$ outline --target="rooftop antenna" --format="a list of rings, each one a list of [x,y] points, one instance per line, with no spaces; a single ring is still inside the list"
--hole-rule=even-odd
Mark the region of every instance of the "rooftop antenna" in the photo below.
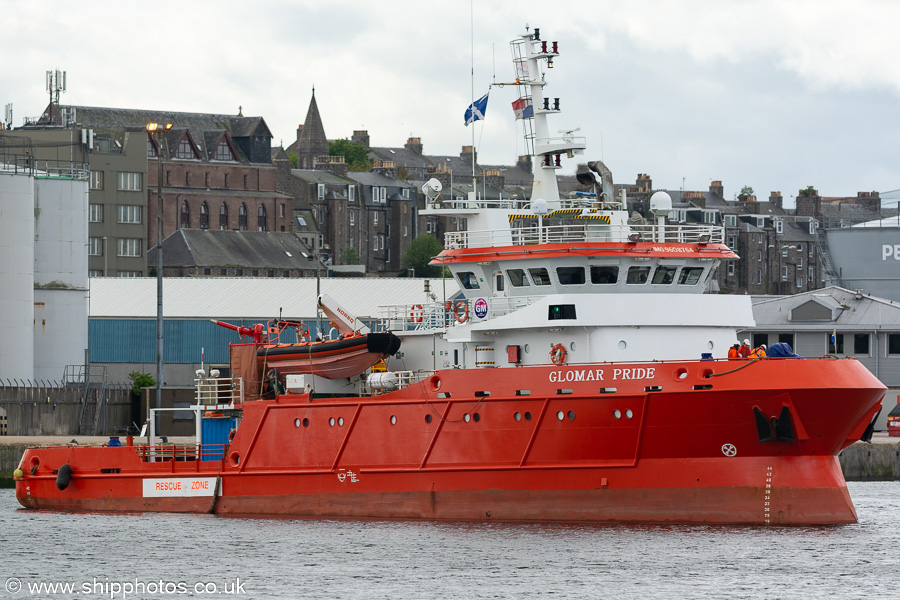
[[[12,129],[13,115],[13,103],[9,103],[5,105],[5,121],[7,125],[7,129]]]
[[[46,71],[45,82],[46,91],[49,92],[51,105],[58,105],[60,92],[65,93],[66,91],[66,71],[61,71],[57,69]]]

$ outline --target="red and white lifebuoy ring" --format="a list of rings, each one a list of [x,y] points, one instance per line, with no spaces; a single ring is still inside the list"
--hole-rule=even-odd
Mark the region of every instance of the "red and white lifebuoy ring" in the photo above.
[[[423,322],[424,311],[423,306],[419,304],[413,305],[410,311],[410,317],[411,321],[418,323]]]
[[[465,323],[468,319],[468,303],[464,301],[460,301],[456,307],[456,320],[460,323]]]
[[[551,347],[550,354],[550,359],[552,363],[556,365],[560,365],[564,363],[566,359],[567,354],[566,350],[562,344],[557,344]]]

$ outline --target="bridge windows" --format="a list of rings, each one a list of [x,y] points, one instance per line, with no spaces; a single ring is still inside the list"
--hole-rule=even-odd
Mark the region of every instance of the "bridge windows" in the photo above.
[[[458,277],[463,287],[468,290],[476,289],[480,289],[479,283],[478,283],[476,275],[472,272],[458,272]]]
[[[626,284],[643,284],[647,282],[650,271],[650,266],[633,266],[629,268],[626,280]]]
[[[676,267],[670,266],[658,266],[653,276],[652,283],[655,284],[664,285],[671,284],[674,280],[676,269]]]
[[[536,286],[547,286],[551,285],[551,283],[548,271],[546,268],[540,267],[542,268],[529,268],[528,270],[532,280]]]
[[[526,287],[530,285],[529,281],[526,277],[523,269],[510,269],[506,271],[506,273],[512,286],[517,287]]]
[[[599,285],[613,285],[617,282],[619,266],[613,266],[591,265],[590,270],[591,283]]]
[[[583,285],[585,282],[585,271],[583,267],[579,266],[570,267],[557,267],[556,271],[558,280],[561,285]]]

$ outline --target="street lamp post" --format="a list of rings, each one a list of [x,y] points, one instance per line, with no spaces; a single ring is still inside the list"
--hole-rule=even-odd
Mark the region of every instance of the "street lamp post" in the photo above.
[[[162,250],[163,202],[162,190],[163,178],[162,155],[162,144],[165,132],[172,128],[172,124],[165,124],[149,123],[147,127],[148,132],[155,137],[157,144],[157,164],[158,168],[157,191],[157,318],[157,368],[156,409],[162,408],[161,393],[164,381],[163,374],[163,262]]]

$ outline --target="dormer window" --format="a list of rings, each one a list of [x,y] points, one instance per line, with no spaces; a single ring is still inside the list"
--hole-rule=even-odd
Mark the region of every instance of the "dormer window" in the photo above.
[[[223,161],[236,161],[235,156],[227,142],[223,138],[218,144],[215,149],[214,156],[214,160]]]
[[[774,221],[776,234],[782,234],[783,232],[783,221],[779,220]]]
[[[726,215],[725,216],[725,223],[726,227],[736,227],[736,222],[737,220],[736,215],[730,214]]]
[[[198,157],[196,152],[192,144],[188,138],[184,136],[180,141],[178,145],[175,157],[178,159],[197,159]]]

